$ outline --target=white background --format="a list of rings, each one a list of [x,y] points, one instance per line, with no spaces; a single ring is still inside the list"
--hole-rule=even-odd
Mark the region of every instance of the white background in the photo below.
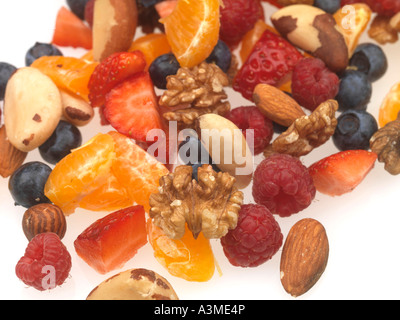
[[[399,230],[400,220],[399,196],[400,190],[400,176],[391,176],[383,168],[383,164],[377,162],[375,167],[361,184],[351,193],[338,197],[329,197],[318,193],[310,207],[299,213],[288,218],[277,218],[285,238],[292,225],[300,219],[310,217],[319,220],[326,228],[330,245],[329,261],[325,272],[317,284],[308,293],[296,299],[399,299],[400,295],[398,288],[400,284],[400,234]],[[218,240],[213,240],[212,244],[222,275],[217,272],[210,281],[203,283],[192,283],[170,275],[155,259],[149,244],[139,250],[138,254],[121,269],[106,275],[99,275],[76,255],[72,242],[91,223],[106,214],[79,210],[67,219],[68,227],[64,242],[72,256],[72,269],[69,277],[63,286],[47,292],[40,292],[25,286],[15,275],[15,265],[23,254],[28,243],[22,231],[21,221],[25,208],[15,207],[8,189],[8,179],[0,178],[0,299],[84,299],[96,285],[119,271],[139,267],[152,269],[167,278],[173,286],[181,299],[293,299],[284,291],[279,278],[280,250],[272,259],[259,267],[248,269],[231,266],[225,257]],[[49,42],[52,38],[57,10],[65,4],[64,0],[16,0],[0,2],[0,28],[1,40],[0,61],[5,61],[23,68],[25,53],[36,41]],[[389,69],[385,76],[373,85],[373,95],[367,110],[376,117],[382,100],[392,85],[400,80],[400,42],[385,45],[384,49],[389,59]],[[320,159],[338,151],[330,141],[301,160],[307,166]],[[88,126],[81,128],[84,142],[100,131],[107,132],[111,127],[100,127],[98,115]],[[251,104],[234,92],[228,90],[232,107]],[[79,56],[86,51],[63,48],[64,55]],[[42,160],[36,150],[29,153],[26,161]],[[251,188],[245,190],[245,203],[252,203]],[[265,4],[265,12],[267,17],[276,9]],[[360,42],[371,41],[365,33]],[[259,163],[263,157],[258,157],[255,161]]]

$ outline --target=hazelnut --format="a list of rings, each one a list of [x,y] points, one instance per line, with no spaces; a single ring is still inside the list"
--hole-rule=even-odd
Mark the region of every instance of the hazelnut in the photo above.
[[[22,221],[22,225],[23,231],[25,235],[29,241],[36,235],[40,233],[48,232],[52,232],[57,234],[61,240],[64,236],[66,231],[66,221],[65,216],[62,210],[57,206],[53,204],[47,203],[42,203],[33,206],[26,210],[23,217]]]

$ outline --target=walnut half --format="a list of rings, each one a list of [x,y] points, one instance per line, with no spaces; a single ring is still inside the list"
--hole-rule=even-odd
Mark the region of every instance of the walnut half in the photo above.
[[[327,100],[318,106],[311,115],[305,115],[295,120],[289,128],[274,140],[272,144],[264,151],[264,155],[267,156],[271,153],[275,152],[280,153],[289,154],[296,157],[299,157],[307,154],[317,147],[326,142],[334,133],[337,125],[337,120],[335,115],[338,108],[338,104],[336,100]]]
[[[201,231],[205,237],[211,239],[220,238],[226,234],[228,230],[236,227],[239,211],[243,202],[243,193],[234,186],[236,179],[225,172],[215,172],[210,165],[204,165],[198,168],[198,182],[192,178],[192,166],[183,165],[177,167],[174,172],[160,178],[160,182],[159,193],[153,193],[150,197],[150,216],[153,220],[154,224],[161,228],[167,236],[173,239],[179,239],[184,235],[186,223],[196,239]]]
[[[383,127],[378,130],[370,139],[370,145],[371,151],[375,152],[378,156],[378,161],[385,164],[384,169],[392,175],[396,175],[400,174],[400,116],[395,120],[388,123]]]

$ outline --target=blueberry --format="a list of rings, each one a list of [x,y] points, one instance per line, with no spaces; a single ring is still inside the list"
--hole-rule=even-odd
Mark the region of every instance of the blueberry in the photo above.
[[[337,93],[336,99],[339,104],[339,111],[344,111],[349,109],[360,110],[366,110],[368,104],[370,100],[372,93],[372,87],[371,83],[368,79],[367,75],[359,71],[355,70],[347,69],[341,76],[338,95]]]
[[[340,115],[337,120],[338,122],[333,138],[333,142],[338,149],[342,151],[346,150],[359,149],[367,150],[370,148],[369,143],[372,136],[378,129],[378,125],[376,119],[371,114],[366,111],[360,110],[347,110]]]
[[[315,0],[314,2],[314,6],[319,8],[323,10],[328,13],[332,14],[336,12],[341,6],[341,0]]]
[[[180,65],[176,58],[172,53],[167,53],[169,54],[164,54],[155,59],[150,65],[149,70],[150,76],[155,86],[160,89],[166,89],[167,81],[167,76],[176,74],[180,67]]]
[[[178,150],[178,154],[182,162],[187,165],[193,165],[197,163],[208,164],[212,163],[211,157],[208,152],[203,145],[200,140],[193,136],[188,136],[184,141],[180,143]]]
[[[44,194],[44,188],[48,178],[52,170],[49,166],[41,162],[34,161],[26,163],[18,168],[10,177],[8,188],[15,202],[15,205],[19,205],[28,208],[39,203],[52,203]]]
[[[383,50],[379,46],[372,43],[365,43],[359,45],[355,50],[349,62],[350,66],[356,67],[358,71],[365,73],[368,77],[369,81],[373,82],[377,80],[383,76],[386,72],[388,68],[388,63],[387,58]]]
[[[54,131],[52,135],[39,147],[39,151],[43,159],[51,164],[55,164],[71,152],[71,150],[77,148],[81,146],[82,140],[82,136],[80,130],[76,126],[65,121],[61,120]]]
[[[85,10],[86,5],[89,0],[67,0],[67,4],[72,12],[81,19],[84,20]]]
[[[232,54],[229,48],[223,41],[219,40],[217,44],[210,55],[206,60],[207,63],[215,63],[222,71],[226,73],[229,69],[231,65],[232,55]]]
[[[36,42],[35,45],[30,48],[27,52],[25,58],[25,62],[26,66],[30,66],[35,60],[43,56],[61,56],[63,55],[61,51],[55,46],[53,44]]]
[[[139,1],[143,6],[147,8],[148,7],[154,6],[156,4],[163,1],[164,0],[139,0]]]
[[[4,98],[6,87],[9,79],[12,75],[17,69],[16,67],[8,63],[4,62],[0,62],[0,100],[3,100]]]

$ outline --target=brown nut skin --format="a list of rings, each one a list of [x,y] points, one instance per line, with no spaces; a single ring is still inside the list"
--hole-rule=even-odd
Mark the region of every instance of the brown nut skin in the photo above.
[[[130,0],[96,0],[94,5],[93,28],[93,55],[95,61],[102,61],[110,55],[116,52],[125,51],[129,49],[135,35],[138,22],[138,13],[136,1]]]
[[[168,281],[154,271],[142,268],[128,270],[115,275],[104,281],[91,291],[85,300],[179,300],[178,296]]]
[[[329,251],[329,245],[327,235],[325,229],[321,223],[316,220],[310,218],[306,218],[297,222],[290,230],[283,247],[280,265],[280,270],[281,282],[286,292],[295,297],[302,295],[311,289],[320,278],[325,270],[328,261]]]
[[[22,221],[22,225],[23,231],[25,235],[29,241],[35,236],[40,233],[51,232],[56,233],[61,240],[63,238],[66,232],[67,225],[66,220],[64,214],[61,209],[57,206],[49,203],[42,203],[31,207],[25,211]]]
[[[299,4],[285,7],[279,10],[271,16],[271,21],[280,34],[293,44],[306,51],[325,62],[328,68],[337,73],[344,71],[348,65],[349,58],[347,45],[343,35],[340,31],[333,16],[318,8],[307,5]]]

